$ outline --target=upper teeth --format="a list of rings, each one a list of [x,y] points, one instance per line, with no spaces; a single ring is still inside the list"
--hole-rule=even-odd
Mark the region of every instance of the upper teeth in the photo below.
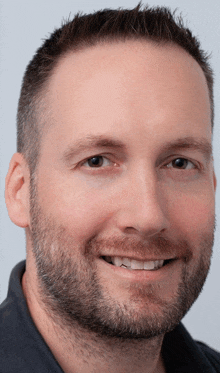
[[[109,262],[111,262],[116,266],[128,269],[138,270],[142,269],[149,270],[154,270],[162,267],[164,263],[164,260],[148,261],[139,261],[127,258],[117,257],[107,257],[106,255],[105,259]]]

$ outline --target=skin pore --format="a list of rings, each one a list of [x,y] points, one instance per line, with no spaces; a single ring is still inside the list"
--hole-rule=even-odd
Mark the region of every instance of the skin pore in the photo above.
[[[76,53],[69,53],[58,64],[48,84],[46,100],[50,109],[52,125],[47,128],[42,139],[40,156],[36,174],[31,183],[31,195],[23,193],[26,214],[21,225],[26,227],[27,239],[27,263],[22,285],[33,320],[64,372],[140,372],[157,373],[165,371],[160,351],[164,334],[177,325],[199,294],[208,272],[213,243],[215,182],[211,150],[211,132],[209,94],[204,75],[198,64],[184,50],[172,45],[156,46],[151,43],[131,40],[92,47]],[[107,257],[125,257],[141,261],[165,260],[170,262],[161,268],[153,271],[126,269],[114,266],[103,260]],[[19,163],[15,155],[11,168]],[[30,181],[27,176],[24,181],[29,185]],[[25,164],[20,157],[20,165]]]

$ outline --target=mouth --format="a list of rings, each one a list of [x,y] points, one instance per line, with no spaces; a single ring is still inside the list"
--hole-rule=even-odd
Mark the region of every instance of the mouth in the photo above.
[[[140,270],[151,271],[155,271],[165,266],[174,260],[176,259],[174,259],[160,260],[162,259],[156,260],[141,261],[124,257],[120,257],[114,256],[116,257],[106,256],[102,256],[101,258],[108,263],[114,266],[122,268],[129,270]]]

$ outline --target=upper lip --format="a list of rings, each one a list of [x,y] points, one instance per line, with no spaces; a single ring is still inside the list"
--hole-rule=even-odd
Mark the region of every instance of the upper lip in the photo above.
[[[150,257],[146,257],[142,258],[142,257],[131,256],[124,254],[112,254],[114,255],[108,254],[103,254],[105,255],[101,255],[101,257],[114,257],[127,258],[131,260],[142,261],[150,261],[167,260],[172,260],[177,258],[175,256],[171,256],[167,257],[166,256],[160,257],[161,256]]]

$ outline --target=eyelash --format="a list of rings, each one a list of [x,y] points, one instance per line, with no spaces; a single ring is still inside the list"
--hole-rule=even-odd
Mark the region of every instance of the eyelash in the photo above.
[[[112,161],[108,158],[104,156],[100,155],[94,155],[83,162],[82,165],[84,165],[90,161],[91,160],[97,158],[102,158],[103,162],[105,161],[103,160],[108,160],[111,164],[112,162],[112,166],[116,166],[116,163]],[[87,167],[90,168],[95,168],[99,169],[100,168],[104,168],[102,167],[97,166],[93,167]],[[103,165],[102,163],[101,166]]]
[[[190,167],[190,169],[194,169],[198,168],[196,164],[188,159],[186,158],[180,157],[178,157],[169,162],[166,166],[168,168],[172,168],[168,165],[172,164],[171,165],[176,161],[179,160],[186,161],[187,163],[186,167],[187,167],[190,163],[192,167]],[[178,168],[177,166],[177,169],[182,170],[186,170],[187,168]],[[173,168],[175,168],[174,166]]]
[[[193,169],[197,169],[199,168],[195,163],[188,159],[183,157],[177,157],[173,159],[170,162],[165,164],[165,167],[176,169],[174,168],[176,167],[172,167],[175,161],[180,160],[184,162],[187,162],[186,168],[176,168],[177,170],[186,170],[188,165],[190,164],[190,170]],[[101,166],[90,167],[86,166],[89,168],[96,168],[98,169],[107,167],[109,166],[102,167],[105,160],[108,160],[111,164],[110,166],[114,167],[118,165],[107,157],[102,155],[95,155],[91,157],[86,159],[81,165],[84,165],[93,159],[98,158],[103,160],[103,162],[101,165]]]

